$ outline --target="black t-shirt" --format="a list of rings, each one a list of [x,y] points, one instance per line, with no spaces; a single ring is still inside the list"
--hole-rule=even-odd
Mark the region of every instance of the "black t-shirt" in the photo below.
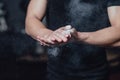
[[[74,27],[79,31],[94,31],[110,26],[109,20],[108,17],[107,8],[111,6],[116,6],[120,5],[120,0],[63,0],[59,1],[57,0],[48,0],[47,18],[48,28],[55,30],[56,29],[57,29],[62,26],[64,26],[68,24],[73,26]]]
[[[48,28],[53,30],[57,29],[62,26],[69,25],[71,25],[79,31],[86,32],[90,32],[102,29],[110,26],[110,24],[108,16],[107,8],[113,6],[119,6],[120,4],[120,0],[48,0],[48,6],[47,10],[46,15],[47,20]],[[48,49],[49,57],[48,66],[51,70],[59,72],[62,72],[64,69],[64,73],[76,73],[88,72],[92,72],[92,73],[97,71],[100,72],[105,71],[107,61],[106,60],[105,48],[97,46],[88,44],[80,43],[69,43],[67,44],[62,46],[56,47],[52,47]],[[58,56],[54,56],[49,53],[59,53],[59,55]],[[49,66],[53,66],[51,67],[49,67]],[[98,36],[99,38],[99,35]]]

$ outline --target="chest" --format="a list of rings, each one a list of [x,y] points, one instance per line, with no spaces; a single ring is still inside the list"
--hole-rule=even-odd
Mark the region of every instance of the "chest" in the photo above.
[[[69,24],[73,26],[78,30],[83,31],[93,31],[103,28],[103,26],[107,26],[109,22],[107,12],[107,0],[59,0],[61,1],[55,0],[47,0],[49,1],[48,4],[49,2],[48,9],[49,7],[48,12],[48,17],[47,17],[50,24],[52,26],[54,25],[55,27],[59,26],[63,26],[64,25]]]
[[[104,10],[106,8],[107,0],[59,0],[61,1],[55,0],[48,0],[49,2],[49,6],[52,10],[60,12],[64,11],[62,12],[77,12],[82,13],[80,12],[89,13],[96,10]]]

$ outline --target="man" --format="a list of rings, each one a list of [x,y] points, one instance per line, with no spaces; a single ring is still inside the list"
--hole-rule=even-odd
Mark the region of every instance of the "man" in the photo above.
[[[62,1],[54,0],[31,0],[30,5],[29,3],[28,11],[26,19],[26,31],[28,35],[39,41],[40,41],[41,45],[44,45],[49,46],[48,51],[49,55],[47,56],[49,57],[48,64],[48,79],[51,80],[107,80],[107,75],[108,71],[107,68],[107,64],[105,48],[107,46],[113,47],[117,47],[120,46],[120,0],[60,0]],[[74,28],[71,28],[75,31],[69,35],[64,33],[66,29],[65,25],[70,25]],[[40,22],[46,13],[46,17],[48,26],[46,28],[45,26],[41,21]],[[74,38],[74,41],[70,43],[68,42],[72,39],[70,38]],[[50,54],[54,53],[59,54],[56,56]],[[51,45],[61,45],[59,46],[52,46],[51,48]],[[57,51],[55,51],[56,49],[57,47]],[[60,44],[65,44],[63,45]]]

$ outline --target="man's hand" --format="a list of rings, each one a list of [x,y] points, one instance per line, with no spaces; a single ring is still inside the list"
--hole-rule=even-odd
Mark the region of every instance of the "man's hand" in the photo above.
[[[108,8],[108,14],[111,25],[112,26],[107,27],[103,29],[91,32],[76,32],[77,34],[76,39],[79,41],[83,41],[81,42],[89,44],[94,45],[102,46],[105,47],[103,46],[107,47],[105,46],[109,47],[108,46],[112,47],[110,46],[115,47],[120,47],[120,6],[112,6]]]
[[[49,32],[42,37],[37,36],[37,40],[42,44],[40,45],[47,45],[45,46],[55,45],[62,44],[68,42],[71,37],[71,34],[73,29],[71,29],[71,26],[67,25],[69,26],[58,28],[60,29],[54,30],[56,31]]]

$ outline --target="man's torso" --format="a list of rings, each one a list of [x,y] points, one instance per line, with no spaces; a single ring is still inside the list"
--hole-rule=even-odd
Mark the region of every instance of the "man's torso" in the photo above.
[[[79,31],[85,31],[89,32],[94,31],[110,26],[110,25],[107,13],[107,0],[59,0],[48,0],[48,5],[46,19],[47,17],[48,28],[53,30],[57,29],[62,26],[69,25],[70,25],[75,28]],[[106,58],[105,49],[101,47],[91,45],[82,43],[77,44],[75,43],[70,43],[72,44],[67,44],[63,46],[58,47],[59,49],[57,53],[59,53],[60,54],[56,57],[52,55],[49,54],[49,59],[48,66],[53,66],[53,68],[51,67],[52,68],[48,67],[52,70],[52,69],[56,71],[60,72],[64,70],[64,73],[72,73],[72,72],[77,74],[84,73],[92,73],[92,71],[96,72],[98,71],[102,73],[103,69],[104,71],[106,67]],[[48,49],[48,53],[53,53],[55,52],[55,48],[53,47]]]

